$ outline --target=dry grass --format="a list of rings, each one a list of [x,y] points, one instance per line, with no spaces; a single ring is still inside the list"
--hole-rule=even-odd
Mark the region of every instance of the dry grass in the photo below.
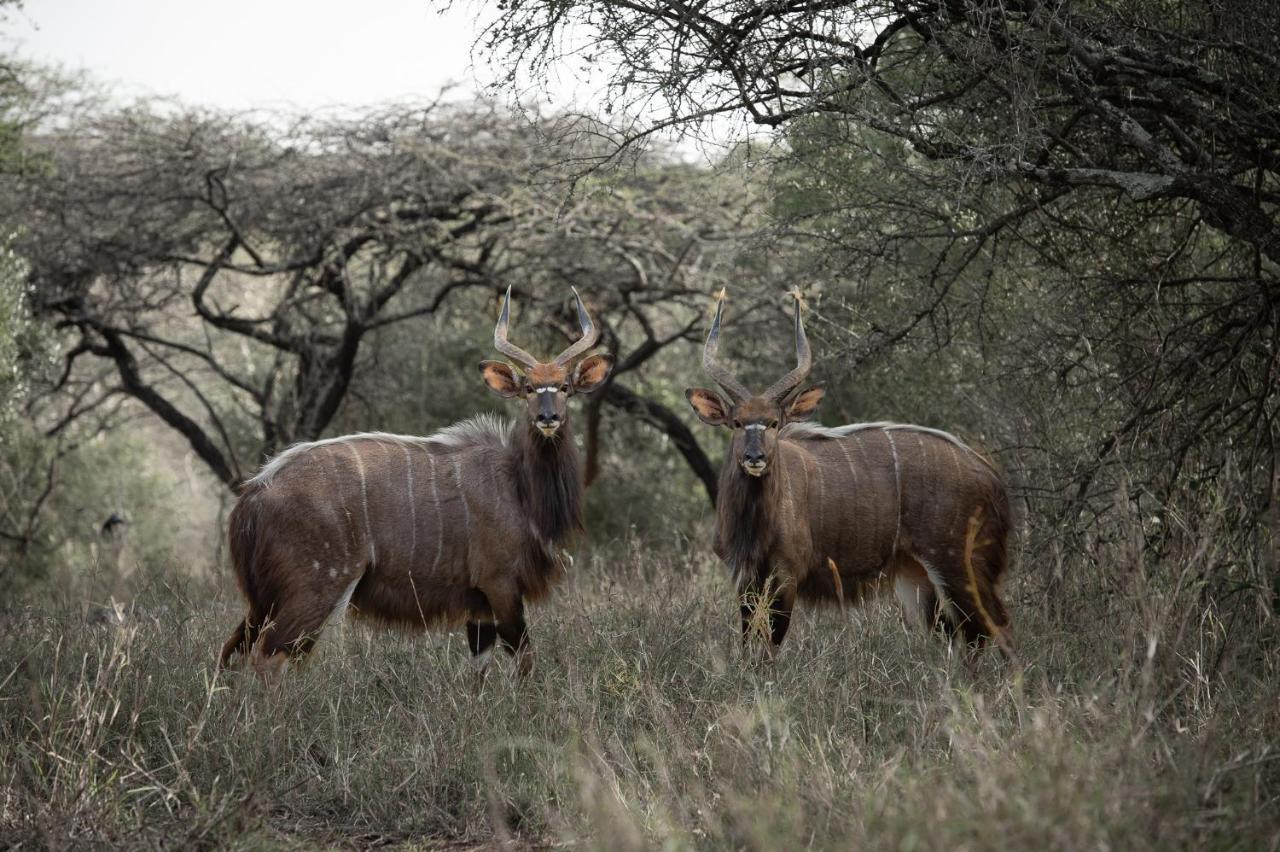
[[[29,846],[340,848],[401,844],[410,848],[570,845],[615,850],[651,848],[1276,848],[1280,840],[1280,629],[1248,595],[1234,595],[1224,612],[1193,581],[1215,557],[1194,551],[1162,572],[1139,570],[1122,554],[1070,574],[1071,618],[1053,619],[1028,582],[1011,586],[1021,669],[1007,673],[993,653],[972,667],[937,641],[906,629],[890,607],[802,613],[779,659],[766,664],[737,647],[734,603],[721,570],[704,557],[667,557],[631,551],[624,557],[582,559],[570,585],[532,616],[539,669],[528,682],[513,683],[504,664],[477,690],[461,636],[400,637],[351,625],[326,637],[313,661],[271,697],[251,678],[215,678],[212,658],[240,610],[238,600],[198,584],[145,593],[153,614],[118,625],[87,626],[77,608],[35,610],[5,627],[0,647],[0,844]]]

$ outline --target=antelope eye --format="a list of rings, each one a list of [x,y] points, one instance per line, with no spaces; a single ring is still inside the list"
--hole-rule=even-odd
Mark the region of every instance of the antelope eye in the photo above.
[[[563,393],[567,393],[569,389],[569,385],[566,383],[560,386],[559,390]]]
[[[526,395],[533,394],[534,390],[531,384],[526,384],[524,387],[524,392]]]
[[[742,422],[735,418],[732,422],[732,428],[738,429],[742,428]]]
[[[777,429],[780,422],[776,419],[772,419],[768,424],[768,428],[773,429]]]

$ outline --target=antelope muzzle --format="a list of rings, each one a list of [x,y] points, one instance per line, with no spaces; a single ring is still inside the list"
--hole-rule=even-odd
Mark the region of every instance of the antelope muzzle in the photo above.
[[[764,445],[765,426],[756,424],[748,424],[744,429],[744,440],[741,458],[741,465],[746,473],[756,477],[763,476],[767,469],[768,463]]]
[[[558,389],[554,387],[540,387],[535,389],[537,396],[537,403],[535,419],[535,427],[547,438],[553,437],[561,426],[562,421],[557,404],[557,397]]]

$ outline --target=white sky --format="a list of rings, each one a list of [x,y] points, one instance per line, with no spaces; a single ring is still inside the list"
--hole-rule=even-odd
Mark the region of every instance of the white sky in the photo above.
[[[122,96],[165,95],[190,103],[238,110],[267,107],[316,108],[432,98],[445,84],[458,83],[463,94],[490,80],[482,62],[478,67],[485,79],[478,79],[469,54],[486,7],[478,0],[460,0],[451,7],[423,0],[91,0],[29,0],[2,26],[6,41],[26,58],[84,71]]]
[[[183,102],[232,110],[275,109],[308,111],[434,98],[445,86],[455,86],[451,97],[467,97],[495,81],[495,73],[481,57],[473,63],[470,50],[494,8],[483,0],[294,0],[29,0],[0,23],[0,47],[14,50],[23,58],[84,72],[122,100],[151,96],[174,97]],[[520,94],[525,103],[534,98],[553,109],[573,108],[595,113],[602,102],[602,80],[582,79],[577,62],[562,62],[547,90],[530,88]],[[716,159],[723,151],[719,143],[686,139],[674,143],[686,157]],[[744,134],[743,126],[725,119],[707,134],[726,143]]]

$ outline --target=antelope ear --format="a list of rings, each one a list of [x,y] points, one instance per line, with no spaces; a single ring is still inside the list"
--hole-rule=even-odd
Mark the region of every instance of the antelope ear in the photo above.
[[[794,421],[801,421],[806,420],[814,414],[825,394],[825,388],[821,385],[815,385],[800,392],[789,404],[786,412],[787,420]]]
[[[505,398],[512,398],[520,393],[520,381],[512,367],[505,362],[486,360],[480,363],[479,368],[483,379],[491,391]]]
[[[611,356],[606,354],[595,354],[581,361],[575,369],[572,382],[572,387],[576,393],[589,393],[599,388],[608,377],[613,367],[613,360]]]
[[[699,419],[709,425],[727,425],[729,418],[729,407],[720,395],[714,391],[702,388],[690,388],[685,391],[686,397]]]

